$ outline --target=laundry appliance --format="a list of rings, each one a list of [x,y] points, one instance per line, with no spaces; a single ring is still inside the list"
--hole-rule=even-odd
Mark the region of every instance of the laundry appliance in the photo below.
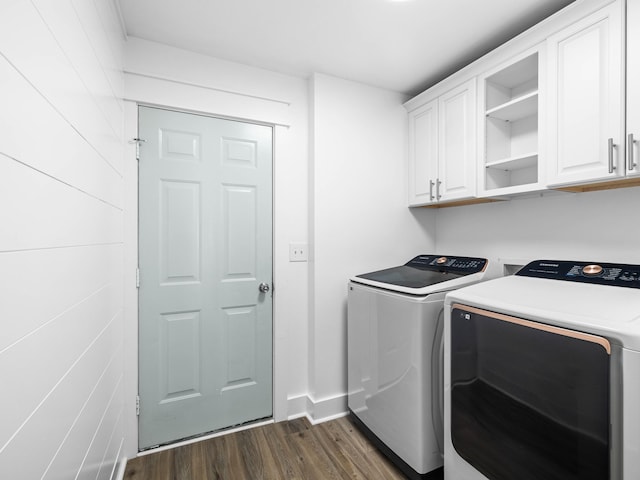
[[[450,480],[635,480],[640,478],[640,265],[571,261],[537,260],[525,266],[513,276],[499,278],[448,293],[445,303],[445,479]]]
[[[348,284],[348,406],[356,425],[410,478],[442,478],[443,428],[443,350],[444,296],[451,290],[480,281],[485,277],[488,263],[486,259],[435,255],[419,255],[403,265],[353,277]]]

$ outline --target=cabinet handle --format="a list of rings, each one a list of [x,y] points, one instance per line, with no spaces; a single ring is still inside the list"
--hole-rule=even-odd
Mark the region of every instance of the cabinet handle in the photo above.
[[[429,193],[430,201],[433,201],[434,199],[433,190],[434,182],[431,180],[429,180],[430,190],[429,188]]]
[[[440,192],[440,186],[442,182],[438,179],[436,181],[436,196],[437,200],[440,200],[441,197]]]
[[[636,163],[634,159],[634,144],[635,142],[633,133],[629,133],[628,136],[627,157],[628,161],[628,170],[632,171],[636,166]]]
[[[608,141],[608,153],[609,171],[610,175],[616,168],[614,164],[614,158],[613,151],[615,147],[615,145],[613,142],[613,138],[609,138]]]

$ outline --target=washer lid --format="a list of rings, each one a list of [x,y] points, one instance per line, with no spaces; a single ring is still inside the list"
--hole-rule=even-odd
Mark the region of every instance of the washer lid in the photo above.
[[[433,293],[424,291],[427,287],[451,281],[477,273],[484,272],[488,261],[482,258],[468,257],[455,257],[436,255],[419,255],[403,265],[355,276],[352,280],[356,282],[391,290],[414,294]],[[461,282],[455,282],[457,285],[451,285],[452,289]]]

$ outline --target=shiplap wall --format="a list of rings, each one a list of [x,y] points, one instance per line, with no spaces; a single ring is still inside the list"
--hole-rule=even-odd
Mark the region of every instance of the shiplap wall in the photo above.
[[[111,0],[1,0],[0,5],[0,383],[0,479],[114,479],[123,443],[123,194],[123,84],[122,63],[124,39],[117,9]]]

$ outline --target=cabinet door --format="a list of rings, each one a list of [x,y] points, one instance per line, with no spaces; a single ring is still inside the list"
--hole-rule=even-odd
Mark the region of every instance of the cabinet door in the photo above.
[[[442,95],[439,99],[439,143],[438,184],[436,189],[439,201],[445,201],[473,197],[476,191],[476,82],[474,78]]]
[[[627,175],[640,175],[640,0],[627,0],[627,98],[627,147],[626,151],[627,159]]]
[[[624,175],[623,161],[622,74],[623,70],[622,53],[623,36],[622,21],[622,1],[617,1],[571,25],[548,39],[549,79],[548,112],[549,163],[548,178],[550,185],[580,183],[619,177]]]
[[[409,113],[409,206],[416,206],[435,202],[435,184],[438,174],[438,103],[436,99]]]

